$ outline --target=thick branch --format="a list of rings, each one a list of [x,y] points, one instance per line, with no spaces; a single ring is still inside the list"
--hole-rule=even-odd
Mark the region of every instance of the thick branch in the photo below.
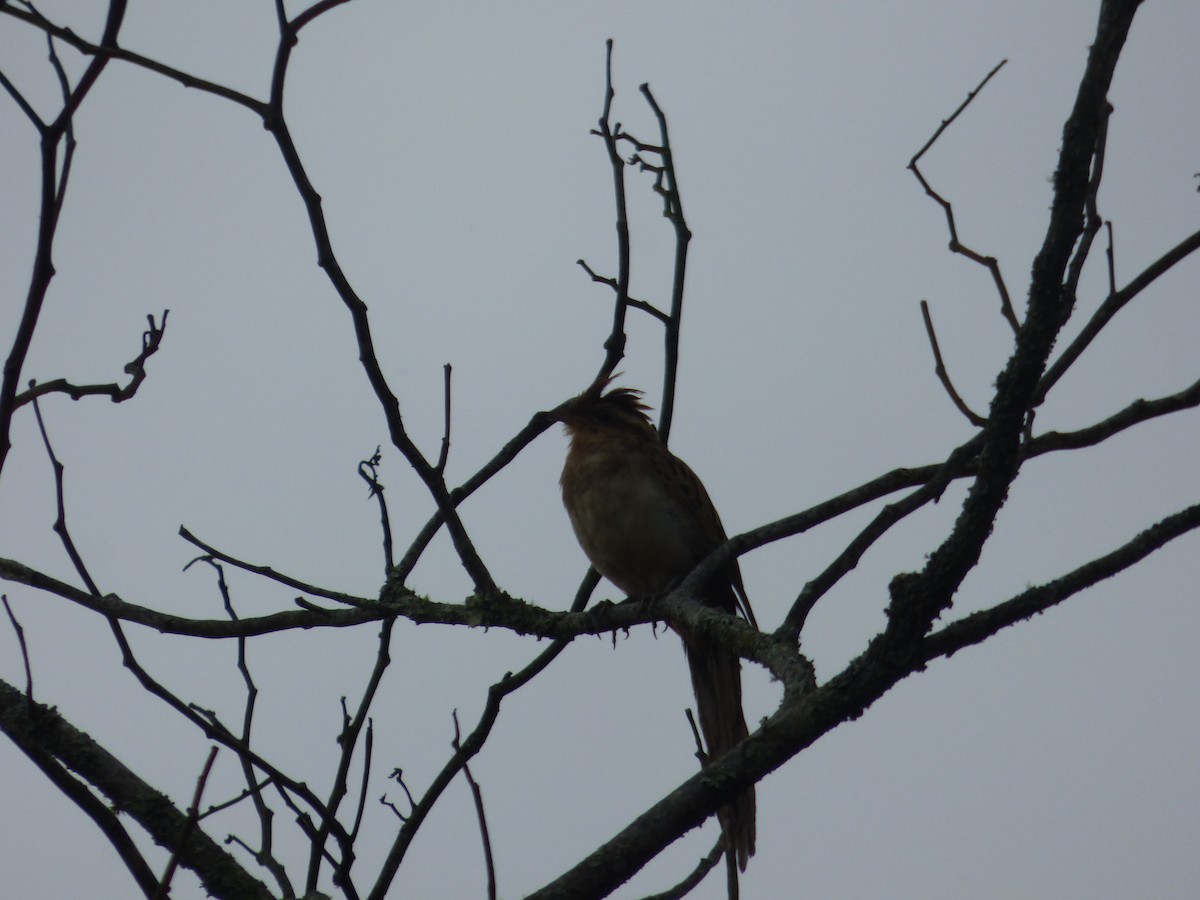
[[[1107,0],[1102,5],[1097,32],[1073,110],[1065,125],[1048,232],[1033,266],[1027,317],[1017,337],[1015,351],[1000,376],[989,414],[976,477],[950,536],[933,552],[921,573],[896,576],[891,585],[892,600],[888,608],[892,638],[907,643],[923,635],[938,615],[950,605],[953,594],[976,563],[1019,468],[1021,439],[1033,398],[1055,340],[1071,311],[1071,292],[1064,289],[1067,272],[1085,224],[1085,209],[1092,183],[1092,165],[1107,116],[1107,94],[1119,55],[1140,0]]]
[[[1013,598],[989,609],[978,612],[950,624],[926,638],[923,643],[923,652],[926,660],[951,655],[967,646],[980,643],[1003,629],[1038,614],[1094,585],[1135,565],[1174,539],[1200,528],[1200,504],[1196,504],[1166,518],[1142,532],[1122,546],[1046,584],[1030,588]]]
[[[164,795],[150,786],[88,735],[72,726],[53,708],[30,702],[20,691],[0,680],[0,729],[24,750],[49,756],[98,789],[115,809],[132,817],[159,846],[171,851],[184,829],[188,818]],[[267,888],[247,873],[239,863],[199,828],[191,828],[179,849],[179,863],[195,873],[212,896],[240,900],[272,897]]]

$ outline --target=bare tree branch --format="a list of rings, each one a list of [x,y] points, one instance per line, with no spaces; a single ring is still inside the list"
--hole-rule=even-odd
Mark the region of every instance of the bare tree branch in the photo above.
[[[935,372],[951,400],[963,415],[976,427],[982,427],[987,421],[970,409],[954,387],[944,363],[930,314],[927,301],[921,299],[920,306],[926,330],[935,362]]]
[[[443,477],[448,459],[450,445],[451,423],[451,378],[452,368],[450,363],[446,363],[443,368],[444,376],[443,392],[444,408],[444,427],[441,448],[435,468],[439,475]],[[387,567],[391,568],[390,559]]]
[[[29,702],[21,692],[0,680],[0,729],[20,747],[53,759],[101,792],[113,808],[132,817],[159,846],[169,850],[182,832],[187,818],[165,796],[151,787],[88,735],[71,725],[53,708]],[[266,900],[272,896],[263,884],[248,876],[240,864],[197,827],[189,832],[180,848],[179,863],[195,873],[211,896],[233,900]],[[156,887],[159,880],[150,874],[151,883]],[[112,841],[116,831],[105,831]],[[135,873],[141,886],[145,880]]]
[[[482,790],[472,774],[468,764],[463,762],[462,772],[471,792],[481,835],[487,878],[487,900],[497,900],[495,867],[490,836],[483,801]],[[458,719],[457,710],[453,710],[453,718],[455,734],[451,745],[457,754],[461,749],[461,732]]]
[[[1111,293],[1096,311],[1081,331],[1049,368],[1042,379],[1034,398],[1037,404],[1042,403],[1049,392],[1114,316],[1130,301],[1156,280],[1200,248],[1200,230],[1186,238],[1149,266],[1121,290]]]
[[[964,648],[981,642],[1005,628],[1045,611],[1082,591],[1131,567],[1171,541],[1200,528],[1200,503],[1167,517],[1139,534],[1117,549],[1043,585],[1032,587],[1007,601],[954,622],[928,636],[922,644],[925,660],[932,660],[941,656],[950,656]]]
[[[670,323],[670,316],[649,303],[632,297],[627,297],[627,305],[645,312],[665,324]],[[615,291],[620,288],[616,279],[598,274],[591,267],[582,257],[575,262],[588,274],[593,282],[607,285]]]
[[[104,41],[98,44],[87,41],[68,28],[54,24],[40,13],[30,8],[20,8],[11,2],[0,4],[0,13],[19,19],[72,47],[81,53],[105,61],[113,59],[125,62],[175,81],[185,87],[208,93],[246,108],[260,116],[265,114],[266,104],[240,92],[190,74]]]
[[[680,900],[687,895],[702,882],[707,875],[721,860],[724,856],[725,849],[723,840],[719,839],[710,852],[700,860],[695,869],[677,884],[667,890],[645,897],[644,900]]]
[[[21,652],[26,679],[25,695],[32,702],[33,698],[31,665],[23,627],[17,619],[12,609],[6,594],[0,594],[0,598],[13,629]]]
[[[107,396],[116,404],[133,398],[146,376],[145,363],[158,350],[165,332],[168,310],[164,310],[161,325],[157,324],[153,316],[147,316],[149,327],[142,335],[142,350],[137,357],[125,365],[124,372],[131,376],[129,383],[123,386],[116,383],[75,385],[63,378],[41,383],[30,382],[30,388],[16,396],[14,406],[18,408],[38,398],[51,393],[65,393],[73,400],[78,400],[85,396],[98,395]]]
[[[291,588],[353,607],[372,607],[375,601],[345,593],[319,587],[296,579],[279,572],[268,566],[254,564],[233,557],[220,551],[196,537],[186,527],[181,526],[179,530],[180,536],[203,551],[206,555],[243,570]]]
[[[350,885],[350,871],[354,860],[353,843],[349,838],[349,833],[337,826],[336,817],[341,804],[349,790],[349,772],[357,747],[358,739],[369,717],[369,712],[385,672],[391,661],[390,650],[394,619],[387,619],[381,624],[376,659],[354,717],[346,722],[338,739],[341,750],[332,788],[323,808],[320,825],[312,841],[306,884],[308,893],[316,890],[326,841],[331,834],[338,836],[342,859],[335,869],[335,882],[343,886]]]
[[[213,746],[210,751],[197,782],[193,800],[187,811],[180,835],[173,848],[165,871],[153,896],[154,900],[164,900],[169,894],[171,883],[178,865],[180,849],[197,826],[200,815],[199,807],[207,780],[219,751],[219,747]]]
[[[263,782],[259,779],[250,758],[240,753],[238,760],[247,787],[241,797],[250,797],[259,823],[259,849],[251,851],[255,860],[267,869],[285,896],[293,895],[294,890],[284,867],[273,853],[274,834],[273,829],[274,810],[270,807],[262,793]],[[237,667],[246,690],[240,739],[245,747],[251,746],[253,725],[259,692],[249,668],[246,650],[246,637],[237,637]],[[237,621],[238,617],[234,609],[223,566],[211,557],[206,556],[194,560],[184,567],[185,571],[196,561],[207,563],[217,574],[217,586],[229,621]],[[206,815],[216,811],[211,808]]]
[[[68,169],[59,174],[58,147],[67,137],[75,112],[86,97],[107,63],[107,54],[92,58],[74,89],[70,91],[55,119],[40,130],[41,166],[39,227],[30,280],[22,313],[9,353],[3,365],[3,376],[0,382],[0,472],[11,447],[10,431],[16,404],[17,388],[54,271],[52,249],[62,204],[62,188]],[[115,47],[126,8],[126,0],[110,0],[100,47]],[[21,12],[8,3],[0,5],[0,11],[16,15]]]
[[[950,116],[941,123],[934,133],[912,158],[908,165],[927,195],[937,203],[944,211],[951,240],[949,246],[951,252],[961,255],[986,268],[990,273],[1001,301],[1001,313],[1015,333],[1020,329],[1020,324],[1012,305],[1006,285],[1000,271],[998,261],[993,257],[983,255],[963,245],[959,239],[952,204],[933,189],[920,170],[917,163],[967,107],[998,71],[1008,62],[1005,58],[993,68]]]
[[[658,429],[664,444],[668,441],[673,420],[685,283],[688,249],[692,234],[685,219],[670,140],[666,117],[650,90],[649,84],[642,84],[640,90],[653,111],[659,125],[661,145],[653,150],[661,158],[661,168],[656,176],[655,190],[663,197],[664,215],[671,223],[675,233],[675,249],[673,263],[671,311],[664,330],[664,379]]]
[[[463,567],[473,581],[476,592],[482,596],[491,596],[499,591],[468,535],[440,472],[421,453],[406,431],[398,399],[389,386],[378,359],[369,322],[367,306],[354,289],[340,264],[333,248],[320,197],[303,164],[285,117],[283,106],[284,87],[289,63],[301,29],[319,15],[341,4],[344,0],[326,0],[314,5],[291,21],[281,21],[279,42],[276,53],[268,108],[264,116],[264,125],[274,138],[307,212],[320,266],[351,316],[361,364],[383,412],[391,441],[425,484],[450,535]]]
[[[260,101],[122,49],[116,39],[125,3],[111,2],[103,39],[96,45],[45,19],[31,5],[0,1],[0,11],[46,33],[63,96],[61,109],[48,123],[3,73],[0,83],[42,137],[42,221],[24,310],[0,384],[0,466],[6,453],[14,410],[31,402],[55,473],[58,533],[83,589],[13,560],[0,559],[0,575],[103,615],[138,684],[213,741],[236,752],[246,789],[203,815],[251,798],[259,822],[258,846],[230,836],[272,874],[281,895],[294,896],[293,883],[274,848],[273,812],[289,809],[309,846],[303,887],[311,899],[328,878],[347,900],[359,898],[352,876],[371,774],[374,737],[371,710],[391,660],[390,645],[395,619],[510,631],[553,641],[523,668],[492,683],[476,726],[463,737],[456,713],[451,755],[416,798],[395,771],[409,801],[382,866],[369,874],[369,897],[380,900],[390,891],[415,836],[454,778],[461,773],[474,795],[488,872],[488,896],[497,895],[493,855],[481,793],[469,766],[492,734],[504,699],[542,674],[575,637],[661,621],[684,625],[766,668],[783,686],[783,701],[752,735],[666,796],[534,897],[601,897],[622,884],[670,843],[711,817],[735,796],[935,659],[951,655],[1137,564],[1171,541],[1200,528],[1200,506],[1191,506],[1150,527],[1113,551],[1038,587],[935,630],[977,560],[1022,465],[1043,454],[1092,446],[1153,418],[1200,406],[1200,381],[1172,395],[1136,402],[1077,432],[1034,435],[1034,410],[1112,316],[1150,283],[1200,247],[1198,231],[1118,291],[1109,223],[1108,296],[1076,339],[1048,366],[1053,347],[1076,305],[1078,284],[1102,221],[1098,207],[1108,120],[1107,88],[1139,0],[1105,0],[1076,104],[1065,126],[1049,227],[1033,269],[1023,325],[1015,313],[997,261],[960,244],[952,205],[932,188],[917,164],[1001,67],[995,67],[913,157],[908,167],[946,216],[952,251],[988,268],[1017,341],[985,418],[966,406],[947,373],[927,304],[921,307],[939,378],[951,400],[981,431],[934,464],[889,472],[815,506],[733,537],[666,595],[584,609],[600,578],[590,570],[566,613],[510,597],[498,588],[459,515],[459,505],[504,468],[555,420],[555,411],[537,412],[482,468],[456,489],[445,482],[451,431],[450,365],[444,367],[444,428],[436,460],[419,452],[377,355],[367,310],[336,257],[321,203],[284,116],[284,90],[301,30],[347,0],[318,0],[290,18],[284,0],[274,0],[279,32],[268,101]],[[391,524],[379,476],[380,451],[357,469],[379,505],[387,581],[374,598],[347,595],[223,553],[180,529],[216,571],[227,619],[205,619],[165,614],[99,590],[68,531],[62,472],[36,402],[49,393],[129,399],[137,390],[166,327],[150,317],[140,355],[125,367],[130,383],[75,385],[63,378],[15,392],[53,272],[51,251],[75,150],[71,121],[107,62],[118,59],[250,109],[270,131],[303,203],[320,265],[350,316],[364,373],[380,407],[391,441],[425,485],[436,510],[395,565]],[[157,881],[120,820],[126,811],[160,844],[196,873],[214,896],[265,897],[271,893],[200,829],[202,776],[186,816],[32,696],[32,676],[21,628],[9,609],[26,662],[26,693],[0,682],[0,728],[104,832],[146,896],[167,892],[172,875]],[[689,240],[665,116],[646,84],[640,88],[659,124],[659,141],[644,143],[615,121],[611,40],[607,46],[605,102],[597,130],[610,161],[616,206],[617,276],[610,279],[579,263],[592,278],[615,291],[614,317],[597,383],[610,377],[625,354],[627,309],[641,309],[664,325],[664,379],[660,429],[664,442],[671,430]],[[343,696],[339,759],[323,798],[270,761],[251,739],[258,691],[246,659],[247,638],[297,628],[350,627],[378,621],[377,658],[355,706]],[[843,672],[821,685],[799,644],[810,612],[895,526],[962,478],[972,482],[954,526],[920,571],[900,574],[891,583],[887,626]],[[697,603],[700,590],[717,569],[747,552],[879,501],[870,521],[799,593],[777,630],[767,633]],[[246,691],[240,732],[155,679],[134,655],[123,627],[127,622],[173,634],[238,641],[238,666]],[[631,254],[625,171],[632,164],[649,174],[676,236],[670,312],[630,296]],[[443,523],[475,591],[462,602],[434,602],[406,588],[406,580]],[[221,564],[228,564],[309,595],[285,612],[241,619],[234,611]],[[68,44],[91,58],[73,89],[54,44]],[[685,896],[717,863],[721,844],[692,873],[658,898]],[[363,764],[350,828],[341,822],[355,762]]]
[[[1033,266],[1027,319],[1017,335],[1015,351],[998,379],[979,456],[979,469],[951,534],[931,555],[922,572],[899,575],[891,582],[889,612],[891,639],[909,643],[925,633],[937,616],[950,606],[954,592],[976,562],[1021,463],[1020,444],[1026,418],[1056,337],[1070,314],[1072,296],[1063,289],[1069,265],[1084,227],[1085,207],[1092,188],[1092,166],[1107,115],[1107,94],[1119,55],[1140,0],[1105,0],[1074,109],[1065,124],[1048,231]]]
[[[65,468],[55,455],[37,400],[33,401],[36,419],[46,452],[54,472],[56,503],[56,518],[52,529],[58,536],[73,566],[87,588],[90,595],[95,596],[100,593],[87,568],[71,536],[66,518],[64,482]]]

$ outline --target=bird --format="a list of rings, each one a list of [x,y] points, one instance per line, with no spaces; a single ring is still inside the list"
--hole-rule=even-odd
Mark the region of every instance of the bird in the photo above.
[[[563,502],[577,540],[593,567],[629,597],[643,597],[671,590],[711,552],[727,540],[722,522],[702,482],[689,466],[669,451],[650,419],[640,391],[620,387],[604,390],[612,382],[599,382],[561,407],[558,417],[569,436],[569,446],[560,481]],[[749,734],[742,706],[740,658],[719,641],[674,622],[670,627],[680,635],[689,667],[705,749],[706,765],[716,761]],[[737,869],[744,871],[755,848],[755,793],[752,785],[719,812],[732,895],[736,894]],[[742,617],[757,628],[737,562],[734,558],[703,587],[698,599],[707,606]]]

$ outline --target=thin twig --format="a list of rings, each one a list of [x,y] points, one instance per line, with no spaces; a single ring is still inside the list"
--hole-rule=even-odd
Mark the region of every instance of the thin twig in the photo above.
[[[39,402],[35,398],[33,405],[36,419],[46,452],[54,470],[56,501],[56,518],[52,529],[58,536],[77,573],[83,581],[89,593],[97,597],[101,593],[92,578],[73,540],[66,521],[64,480],[65,468],[55,455],[40,409]]]
[[[386,895],[411,843],[433,806],[464,765],[481,750],[497,720],[501,704],[504,698],[522,687],[547,668],[570,643],[570,639],[556,639],[527,665],[515,674],[509,673],[489,688],[483,711],[475,727],[439,772],[418,802],[413,804],[411,814],[403,819],[403,823],[381,868],[376,882],[368,896],[368,900],[382,900]],[[583,610],[600,580],[599,574],[590,568],[581,582],[570,609],[572,614]]]
[[[32,675],[29,655],[23,628],[13,612],[6,594],[0,594],[0,597],[16,636],[22,656],[26,680],[26,687],[25,694],[28,701],[32,703],[34,699],[32,689]]]
[[[364,814],[369,787],[373,756],[373,720],[368,716],[365,733],[362,772],[362,777],[359,794],[359,800],[353,824],[349,832],[352,842],[357,839]]]
[[[197,781],[192,802],[187,811],[178,839],[174,844],[165,870],[152,900],[162,900],[168,896],[170,888],[178,863],[180,853],[192,831],[196,827],[200,814],[200,804],[206,783],[219,750],[217,746],[213,745]]]
[[[196,537],[185,526],[180,526],[178,534],[184,539],[200,549],[207,555],[238,568],[295,589],[353,607],[370,607],[375,603],[370,599],[322,588],[281,573],[268,566],[253,564],[231,556],[215,548]]]
[[[358,474],[369,485],[369,497],[374,497],[379,507],[382,543],[385,560],[385,577],[390,577],[393,567],[393,543],[389,512],[384,492],[384,486],[378,477],[382,459],[381,450],[378,445],[372,457],[359,463]]]
[[[685,218],[666,117],[647,84],[643,83],[640,90],[653,112],[659,124],[661,145],[653,150],[661,158],[661,170],[656,174],[655,189],[663,199],[663,215],[671,222],[675,235],[675,246],[672,277],[671,310],[664,334],[664,364],[663,387],[658,428],[663,444],[667,443],[673,420],[688,249],[692,235]]]
[[[1113,224],[1111,220],[1106,220],[1105,225],[1107,234],[1106,255],[1109,289],[1109,296],[1116,293],[1115,253]]]
[[[992,277],[1001,302],[1001,313],[1015,334],[1019,329],[1020,325],[1013,307],[1006,284],[1001,274],[998,261],[993,257],[983,255],[962,244],[959,239],[952,205],[932,188],[918,167],[919,161],[940,137],[967,107],[998,71],[1007,63],[1006,58],[993,68],[950,116],[942,122],[933,134],[911,159],[907,167],[915,176],[927,195],[943,208],[950,236],[949,251],[963,256],[988,269]]]
[[[617,234],[617,285],[612,329],[604,344],[605,358],[593,382],[598,385],[608,381],[623,357],[626,342],[625,323],[630,281],[630,240],[624,176],[625,163],[620,154],[616,134],[620,133],[620,124],[613,125],[611,118],[612,104],[615,97],[612,75],[613,40],[606,41],[606,84],[603,111],[598,124],[599,133],[603,140],[611,166],[615,204],[615,226]]]
[[[124,366],[123,372],[131,376],[129,383],[123,386],[116,383],[76,385],[63,378],[37,383],[15,397],[14,405],[18,408],[38,397],[53,393],[65,393],[73,400],[78,400],[85,396],[98,395],[108,396],[114,404],[123,402],[133,397],[146,377],[145,362],[158,350],[165,332],[168,310],[164,310],[161,325],[157,324],[153,315],[148,315],[149,327],[142,335],[142,349],[138,356]]]
[[[1129,302],[1157,279],[1200,248],[1200,231],[1196,231],[1169,250],[1145,269],[1122,289],[1111,294],[1099,307],[1075,338],[1048,369],[1042,378],[1034,397],[1035,404],[1041,404],[1049,392],[1114,316]]]
[[[627,297],[627,305],[647,313],[665,324],[670,322],[670,316],[648,302],[632,297]],[[578,259],[576,264],[585,270],[593,282],[604,284],[616,291],[619,287],[617,280],[613,278],[601,275],[594,271],[584,259]]]
[[[910,162],[910,167],[921,159],[924,155],[973,100],[982,89],[1001,68],[1007,63],[1008,59],[1002,59],[967,96],[957,109],[947,119],[943,120],[939,126],[923,146],[919,149]]]
[[[955,406],[974,426],[981,427],[986,424],[986,420],[971,410],[956,390],[950,378],[944,362],[931,318],[927,301],[922,298],[920,306],[926,330],[935,361],[935,373]]]
[[[1102,180],[1106,150],[1108,124],[1114,107],[1106,101],[1103,106],[1096,130],[1095,142],[1092,151],[1091,167],[1085,195],[1083,229],[1072,253],[1062,291],[1064,307],[1061,313],[1064,319],[1072,313],[1076,302],[1078,285],[1096,236],[1103,224],[1098,209],[1098,195]]]
[[[928,503],[937,500],[948,484],[968,459],[974,456],[981,442],[976,438],[956,450],[936,474],[920,488],[901,499],[885,506],[828,566],[817,577],[806,583],[776,633],[776,637],[793,642],[797,640],[810,613],[820,598],[856,566],[866,551],[895,525]]]
[[[409,805],[410,813],[416,807],[416,802],[411,791],[404,780],[402,769],[396,768],[388,775],[388,779],[396,782],[402,789]],[[379,802],[383,805],[391,809],[398,819],[402,822],[408,822],[409,815],[400,812],[396,805],[387,799],[386,795],[382,795]]]
[[[494,860],[481,789],[471,772],[468,764],[464,761],[462,771],[470,789],[475,807],[480,830],[487,876],[487,900],[496,900],[497,893]],[[454,737],[452,741],[452,747],[457,754],[461,749],[461,732],[456,709],[452,713],[454,728]]]
[[[246,108],[260,115],[264,113],[266,104],[231,88],[195,76],[121,47],[90,43],[68,28],[54,24],[37,11],[20,9],[12,3],[0,3],[0,14],[6,14],[22,20],[87,56],[119,60],[170,79],[185,87],[214,95]]]
[[[451,381],[452,367],[450,363],[445,363],[443,368],[444,374],[443,392],[444,396],[444,428],[441,448],[435,468],[439,474],[444,474],[450,448],[451,428]]]
[[[122,656],[122,663],[134,676],[143,689],[164,702],[190,723],[199,728],[206,738],[224,746],[253,763],[255,767],[270,777],[276,788],[282,794],[289,793],[301,799],[320,816],[324,813],[323,804],[307,785],[288,776],[256,752],[224,725],[212,711],[202,710],[194,704],[187,704],[155,679],[149,673],[137,660],[118,619],[109,616],[108,622]],[[347,838],[343,830],[335,830],[340,841]]]
[[[383,413],[391,441],[422,481],[434,502],[447,529],[461,565],[472,581],[476,594],[482,597],[496,596],[500,591],[468,534],[442,475],[425,457],[407,432],[398,397],[391,388],[379,361],[370,324],[367,305],[358,294],[341,266],[333,245],[323,208],[323,202],[302,161],[284,112],[284,91],[291,55],[298,42],[300,30],[318,16],[340,5],[346,0],[322,0],[289,21],[281,4],[277,7],[280,20],[279,36],[271,78],[270,99],[263,117],[263,125],[273,137],[306,211],[320,266],[351,318],[361,365]]]
[[[239,804],[251,796],[254,790],[261,790],[271,785],[271,779],[267,777],[255,783],[252,788],[245,788],[231,798],[227,800],[212,804],[199,816],[201,820],[229,809]]]
[[[268,870],[285,896],[293,894],[294,890],[284,867],[273,854],[273,825],[274,811],[263,796],[261,788],[266,782],[260,782],[248,757],[239,754],[239,764],[259,823],[260,845],[253,858]],[[238,637],[237,642],[237,667],[242,677],[246,692],[240,739],[245,746],[251,746],[251,736],[258,695],[258,689],[248,666],[245,637]],[[198,559],[213,568],[217,576],[217,585],[226,613],[230,620],[236,622],[239,618],[235,611],[223,567],[218,561],[206,556]],[[197,560],[193,560],[184,567],[185,572]]]
[[[320,873],[320,863],[326,852],[326,840],[332,834],[338,841],[342,856],[334,871],[335,881],[344,888],[350,884],[350,872],[355,858],[352,840],[349,833],[337,821],[336,817],[341,804],[349,791],[349,774],[359,737],[368,719],[370,708],[376,696],[384,674],[391,662],[390,646],[395,620],[387,619],[381,625],[375,662],[354,716],[345,720],[342,731],[338,737],[340,755],[330,794],[321,809],[321,820],[315,836],[311,840],[308,871],[306,879],[306,892],[316,891]]]
[[[64,153],[59,173],[57,191],[55,201],[55,217],[61,214],[77,143],[74,135],[73,116],[66,121],[64,131]],[[59,56],[52,36],[47,33],[46,38],[49,60],[57,78],[65,107],[71,100],[71,88],[66,71]]]
[[[0,84],[29,119],[39,133],[44,133],[47,126],[21,92],[4,74],[0,71]]]
[[[74,89],[68,91],[60,111],[53,121],[40,130],[41,170],[40,174],[39,225],[30,280],[18,326],[2,370],[3,376],[0,382],[0,471],[11,448],[11,428],[17,390],[50,284],[54,275],[53,248],[60,216],[66,176],[70,165],[60,173],[58,162],[58,146],[66,139],[70,155],[72,144],[69,135],[74,114],[87,96],[107,64],[107,56],[97,56],[90,61]],[[126,9],[126,0],[110,0],[101,42],[104,48],[115,47]],[[31,12],[6,3],[0,5],[0,12],[20,17]]]
[[[725,842],[723,836],[718,838],[717,842],[707,855],[701,859],[693,871],[686,877],[678,883],[665,891],[646,896],[643,900],[681,900],[700,884],[707,875],[720,861],[725,854]]]

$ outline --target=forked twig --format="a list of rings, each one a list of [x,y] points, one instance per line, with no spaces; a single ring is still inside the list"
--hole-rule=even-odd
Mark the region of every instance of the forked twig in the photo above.
[[[281,573],[269,566],[253,564],[224,553],[193,535],[185,526],[180,526],[178,534],[185,540],[202,550],[205,554],[235,567],[294,589],[353,607],[368,607],[374,605],[373,600],[319,587]]]
[[[1200,231],[1196,231],[1169,250],[1130,281],[1125,287],[1106,298],[1075,338],[1047,370],[1042,379],[1034,396],[1034,405],[1042,403],[1049,391],[1066,372],[1114,316],[1129,302],[1157,279],[1200,248]]]
[[[604,105],[596,133],[602,137],[610,164],[612,174],[615,202],[615,225],[617,233],[618,264],[612,329],[604,344],[606,355],[593,383],[602,384],[608,380],[623,357],[626,342],[625,321],[628,304],[630,277],[630,239],[624,173],[625,163],[620,154],[616,135],[620,133],[620,124],[611,122],[612,106],[615,95],[612,76],[613,41],[606,40],[606,84]]]
[[[239,797],[250,796],[259,824],[259,849],[252,851],[254,859],[269,871],[285,896],[295,893],[285,868],[273,853],[274,836],[273,827],[274,809],[267,803],[261,788],[270,782],[270,778],[263,780],[258,779],[251,761],[246,755],[239,754],[238,760],[247,788]],[[248,666],[246,636],[236,638],[237,654],[237,668],[242,678],[246,693],[244,705],[240,738],[245,747],[251,746],[251,738],[259,691]],[[239,620],[233,604],[223,565],[208,555],[191,560],[184,568],[185,573],[195,562],[205,562],[216,572],[218,591],[228,618],[234,622]],[[204,815],[211,814],[214,810],[210,809]]]
[[[685,219],[666,117],[647,84],[643,83],[640,89],[658,121],[660,132],[660,147],[643,147],[658,154],[661,160],[661,167],[654,167],[642,162],[643,167],[655,172],[655,190],[663,199],[663,214],[672,224],[675,234],[675,250],[673,262],[671,313],[664,332],[664,381],[660,409],[659,432],[664,443],[668,440],[673,419],[688,248],[692,235]]]
[[[14,406],[19,407],[41,396],[52,393],[65,393],[73,400],[78,400],[85,396],[100,395],[109,397],[113,403],[120,403],[133,398],[146,377],[145,362],[158,351],[164,334],[169,310],[164,310],[160,323],[156,323],[153,315],[147,315],[149,326],[142,336],[142,349],[138,356],[125,365],[123,371],[131,377],[129,383],[123,386],[116,383],[75,385],[64,378],[34,384],[27,390],[16,395]]]
[[[958,117],[999,70],[1007,63],[1006,58],[993,68],[950,116],[942,122],[933,134],[911,159],[907,167],[915,176],[928,196],[941,206],[945,214],[950,237],[949,251],[963,256],[988,269],[992,277],[1001,301],[1001,313],[1015,333],[1020,330],[1020,323],[1016,315],[997,260],[990,256],[985,256],[962,244],[959,239],[952,204],[933,189],[917,165],[923,156]]]
[[[627,297],[627,305],[638,309],[652,316],[665,324],[670,323],[670,316],[649,303],[632,297]],[[582,257],[576,261],[579,266],[585,270],[593,282],[605,284],[611,287],[614,291],[618,290],[618,283],[616,279],[598,274],[591,267]]]

